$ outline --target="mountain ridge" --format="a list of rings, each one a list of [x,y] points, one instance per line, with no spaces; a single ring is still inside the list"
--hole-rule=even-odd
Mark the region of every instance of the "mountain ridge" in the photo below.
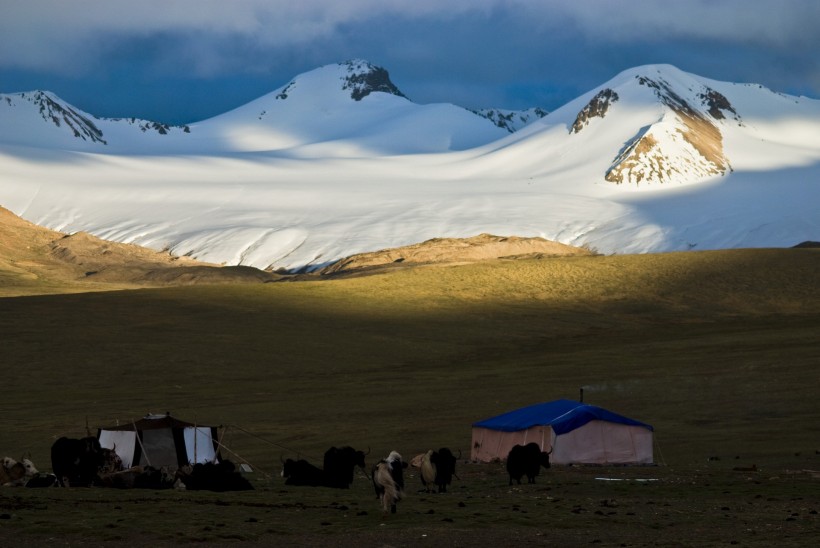
[[[463,238],[485,233],[503,236],[538,237],[607,254],[749,247],[784,247],[819,239],[820,219],[813,204],[820,200],[820,101],[773,92],[759,85],[715,81],[685,72],[670,65],[648,65],[626,70],[568,103],[512,132],[453,104],[417,105],[390,89],[387,71],[368,77],[374,65],[361,61],[324,66],[298,76],[281,88],[226,113],[185,128],[162,129],[133,122],[107,125],[93,121],[109,144],[84,142],[64,123],[58,140],[40,132],[45,121],[34,109],[35,125],[0,114],[0,204],[42,226],[162,249],[218,264],[234,264],[289,271],[319,270],[343,257],[440,238]],[[12,131],[28,137],[28,141],[8,137]],[[84,145],[66,148],[65,138]]]
[[[8,112],[26,101],[42,115],[43,121],[52,123],[54,130],[73,135],[78,141],[55,138],[45,140],[63,148],[102,152],[127,150],[129,146],[140,148],[128,126],[136,126],[143,133],[154,133],[158,135],[184,134],[192,136],[184,141],[168,143],[169,139],[156,142],[153,148],[160,150],[164,148],[193,151],[207,143],[221,142],[223,147],[231,148],[223,134],[225,129],[211,127],[232,118],[234,124],[242,123],[250,130],[251,124],[281,128],[294,132],[294,126],[307,124],[312,116],[322,117],[346,107],[346,100],[358,103],[375,94],[389,95],[405,101],[404,107],[419,110],[433,110],[439,124],[451,126],[449,132],[461,132],[466,143],[455,148],[468,148],[481,142],[468,136],[477,131],[484,140],[503,136],[495,128],[502,128],[511,132],[543,113],[542,109],[529,109],[525,111],[504,111],[495,108],[479,112],[448,104],[430,105],[415,105],[391,81],[387,70],[360,58],[324,66],[297,76],[281,87],[240,106],[208,119],[184,125],[173,125],[135,118],[102,118],[78,109],[52,92],[39,90],[10,94],[0,94],[0,110],[6,109],[5,118],[10,118]],[[20,117],[4,128],[0,125],[0,138],[15,144],[12,128],[26,125],[26,120]],[[285,149],[310,143],[295,137],[281,139],[270,149]],[[16,143],[35,147],[42,142],[42,136],[27,139],[25,135]],[[286,116],[289,108],[297,113],[295,123]],[[387,107],[384,118],[397,109],[395,104]],[[307,110],[299,97],[305,95],[310,106]],[[384,124],[385,120],[368,121],[373,125]],[[90,148],[87,144],[98,144],[103,148]],[[337,131],[335,137],[344,136],[344,131]],[[352,119],[346,123],[355,125]]]

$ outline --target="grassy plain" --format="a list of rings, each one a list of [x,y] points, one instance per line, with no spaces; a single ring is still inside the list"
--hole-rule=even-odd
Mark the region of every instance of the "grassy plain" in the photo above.
[[[21,545],[47,543],[48,539],[139,544],[207,543],[365,545],[580,544],[627,545],[812,545],[820,541],[820,481],[811,471],[820,470],[820,290],[820,250],[790,249],[497,261],[452,267],[399,269],[378,275],[328,281],[204,286],[0,298],[0,331],[4,389],[0,452],[14,456],[29,452],[41,469],[49,469],[49,446],[58,436],[83,436],[86,430],[167,410],[184,419],[226,426],[225,445],[255,467],[256,492],[227,494],[90,490],[1,490],[0,538]],[[397,515],[383,521],[367,481],[359,477],[350,491],[286,488],[277,474],[280,456],[300,455],[318,463],[330,444],[372,449],[372,461],[395,448],[408,458],[429,448],[447,446],[469,454],[470,423],[517,407],[558,398],[575,398],[584,386],[586,401],[655,425],[657,468],[553,468],[534,486],[509,487],[500,465],[459,464],[459,479],[447,495],[421,495],[414,477]],[[755,464],[757,472],[734,471]]]

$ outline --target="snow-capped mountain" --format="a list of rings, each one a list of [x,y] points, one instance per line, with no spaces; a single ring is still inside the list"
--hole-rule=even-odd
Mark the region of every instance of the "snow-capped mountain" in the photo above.
[[[232,111],[198,123],[182,126],[171,126],[143,120],[97,118],[70,105],[52,93],[40,92],[0,95],[0,140],[10,143],[40,146],[46,144],[64,149],[111,153],[184,153],[188,154],[275,151],[302,156],[365,156],[463,150],[506,135],[488,120],[465,109],[450,104],[420,105],[411,102],[390,80],[386,70],[360,59],[322,67],[298,76],[280,88]]]
[[[390,81],[386,71],[361,60],[320,68],[298,76],[274,92],[222,115],[184,127],[155,126],[143,121],[97,119],[47,94],[0,97],[0,205],[37,224],[67,232],[83,230],[106,239],[138,244],[212,262],[288,269],[315,268],[351,254],[416,243],[437,237],[467,237],[482,233],[541,237],[573,245],[587,245],[605,253],[647,252],[740,247],[791,246],[820,236],[820,101],[773,92],[758,85],[720,82],[689,74],[667,64],[633,68],[514,132],[457,106],[412,104]]]
[[[43,91],[35,91],[12,94],[0,94],[0,141],[10,144],[17,144],[45,148],[49,147],[78,150],[100,150],[112,140],[127,141],[132,147],[139,143],[139,134],[148,134],[165,135],[177,133],[190,133],[189,126],[175,126],[133,118],[125,119],[114,119],[98,118],[67,103],[52,93]]]

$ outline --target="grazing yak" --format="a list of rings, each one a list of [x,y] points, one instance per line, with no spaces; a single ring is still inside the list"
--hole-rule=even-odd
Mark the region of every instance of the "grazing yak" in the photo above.
[[[283,466],[281,476],[286,479],[285,484],[297,486],[322,486],[326,484],[324,471],[303,459],[295,460],[291,459],[283,460]]]
[[[234,463],[224,459],[216,463],[198,463],[192,466],[186,466],[177,471],[177,476],[185,486],[186,490],[204,490],[218,492],[252,490],[254,489],[250,482],[237,471]]]
[[[31,460],[24,458],[19,462],[10,457],[4,457],[0,466],[0,486],[24,486],[29,479],[39,473]]]
[[[387,458],[378,462],[373,469],[372,480],[377,498],[379,498],[382,506],[383,514],[387,514],[389,509],[390,513],[396,513],[397,507],[397,503],[403,496],[404,483],[403,470],[407,467],[407,463],[402,461],[401,455],[397,451],[392,451]]]
[[[325,453],[323,462],[325,486],[335,488],[349,488],[353,481],[355,466],[365,471],[365,457],[369,452],[358,451],[348,446],[339,448],[331,447]]]
[[[539,473],[540,467],[549,468],[550,464],[549,456],[552,451],[543,453],[537,443],[532,442],[525,445],[515,445],[510,451],[507,458],[506,467],[509,474],[509,485],[512,485],[514,478],[520,485],[522,476],[526,475],[528,479],[528,483],[535,483],[535,478]]]
[[[99,484],[99,474],[104,473],[111,473],[122,469],[122,462],[113,449],[102,448],[97,438],[91,437],[76,439],[61,437],[51,446],[51,458],[53,471],[62,486],[81,486],[86,487]]]
[[[421,457],[420,468],[420,478],[425,491],[429,493],[435,485],[435,481],[437,472],[437,468],[434,455],[438,456],[434,450],[429,450]]]
[[[452,481],[453,476],[457,477],[455,473],[455,469],[456,463],[461,454],[460,451],[458,459],[448,448],[441,448],[434,454],[436,458],[436,471],[435,482],[438,488],[438,493],[446,493],[447,487]]]
[[[440,448],[438,451],[430,450],[422,456],[420,465],[421,473],[421,480],[426,492],[430,492],[435,485],[439,493],[445,493],[448,485],[452,482],[452,479],[455,474],[455,467],[457,459],[448,448]]]
[[[353,481],[355,468],[358,467],[365,471],[365,457],[369,452],[358,451],[348,446],[338,448],[334,446],[330,448],[325,452],[323,461],[324,469],[320,469],[303,459],[294,460],[292,459],[282,460],[283,466],[281,475],[286,479],[285,485],[308,486],[321,486],[345,489],[349,488]]]

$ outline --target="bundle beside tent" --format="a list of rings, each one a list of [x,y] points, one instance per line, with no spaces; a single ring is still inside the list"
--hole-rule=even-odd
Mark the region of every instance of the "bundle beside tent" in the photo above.
[[[215,462],[217,457],[217,427],[198,425],[179,420],[167,413],[163,415],[147,415],[142,419],[126,424],[102,428],[98,432],[98,438],[102,447],[114,450],[121,459],[124,468],[135,466],[171,467],[175,468],[190,464]]]
[[[552,451],[551,462],[557,464],[653,464],[653,426],[617,414],[593,405],[563,399],[533,405],[480,421],[473,424],[471,459],[475,461],[488,462],[497,459],[505,460],[512,446],[536,442],[543,451]]]

